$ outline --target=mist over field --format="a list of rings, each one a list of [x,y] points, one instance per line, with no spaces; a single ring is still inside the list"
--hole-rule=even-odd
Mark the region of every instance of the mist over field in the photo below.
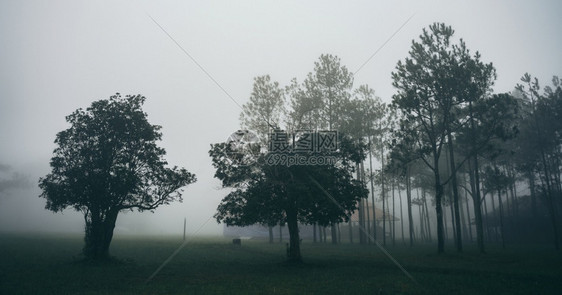
[[[147,97],[146,110],[150,123],[162,125],[163,141],[169,163],[185,167],[196,174],[199,181],[186,189],[183,202],[161,207],[154,213],[127,213],[118,217],[117,233],[177,233],[182,231],[184,217],[188,218],[188,228],[194,232],[202,226],[201,233],[220,234],[223,229],[213,221],[206,222],[226,192],[217,189],[221,184],[215,179],[207,152],[210,144],[224,141],[230,133],[239,129],[238,117],[241,110],[188,58],[179,50],[149,18],[153,16],[205,68],[241,106],[250,96],[253,77],[266,73],[285,84],[294,76],[301,80],[312,70],[313,62],[321,53],[335,53],[354,72],[411,16],[415,16],[355,76],[355,84],[368,83],[386,103],[394,92],[390,82],[390,73],[398,60],[407,55],[410,41],[418,36],[422,28],[435,21],[443,21],[451,25],[473,50],[479,50],[486,61],[492,61],[498,70],[496,92],[511,91],[523,73],[530,72],[546,82],[561,69],[560,38],[556,38],[561,23],[557,13],[561,5],[556,1],[509,1],[453,3],[446,1],[407,1],[393,4],[379,2],[325,3],[291,1],[254,3],[224,1],[199,3],[185,2],[114,1],[108,2],[68,1],[3,1],[0,5],[1,50],[0,59],[0,163],[2,167],[0,197],[0,231],[83,231],[82,216],[68,209],[62,214],[54,214],[43,209],[45,201],[38,198],[37,180],[48,173],[55,134],[67,127],[64,117],[78,108],[86,108],[92,100],[104,99],[117,92],[125,94],[142,94]],[[13,173],[25,177],[27,185],[11,185]]]
[[[385,103],[390,103],[395,90],[391,85],[391,73],[399,60],[407,56],[411,41],[419,36],[421,29],[434,22],[444,22],[453,27],[457,35],[465,40],[471,50],[480,52],[486,62],[493,62],[499,75],[493,89],[498,93],[511,91],[524,73],[529,72],[546,82],[562,68],[561,39],[557,37],[561,23],[558,13],[561,7],[559,1],[477,1],[453,3],[447,1],[355,2],[350,3],[285,1],[281,2],[218,1],[196,3],[176,1],[156,2],[109,1],[105,2],[71,1],[3,1],[0,5],[0,165],[0,232],[84,232],[84,223],[82,214],[66,208],[61,214],[45,210],[45,200],[39,197],[38,179],[48,174],[56,134],[69,126],[64,117],[79,108],[87,108],[94,100],[105,99],[117,92],[124,94],[141,94],[147,97],[145,108],[150,123],[162,126],[163,139],[160,145],[168,151],[165,157],[169,164],[184,167],[198,176],[198,181],[184,188],[183,202],[160,207],[153,213],[126,212],[117,218],[116,234],[150,234],[181,235],[187,217],[187,233],[222,235],[222,227],[212,218],[220,201],[228,192],[216,178],[208,153],[210,144],[225,141],[231,133],[239,129],[240,106],[249,101],[254,76],[268,74],[285,86],[294,77],[301,81],[313,70],[313,63],[322,53],[334,53],[354,73],[354,85],[368,84]],[[151,18],[165,29],[215,81],[211,79],[169,39]],[[381,164],[375,159],[375,168]]]
[[[559,294],[562,232],[562,42],[562,2],[553,0],[399,1],[168,1],[0,0],[0,254],[0,294]]]

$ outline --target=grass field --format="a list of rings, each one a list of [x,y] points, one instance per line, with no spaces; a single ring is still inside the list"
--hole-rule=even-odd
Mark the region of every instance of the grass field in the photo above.
[[[271,245],[263,241],[242,240],[242,246],[233,246],[229,240],[218,238],[197,238],[187,244],[180,253],[149,282],[144,282],[181,243],[181,239],[157,237],[115,237],[110,253],[118,259],[108,263],[88,263],[80,260],[79,255],[82,245],[82,235],[28,235],[0,234],[0,294],[562,294],[562,255],[548,246],[518,247],[512,246],[505,250],[492,248],[483,256],[470,247],[462,254],[456,254],[450,246],[449,253],[437,256],[434,245],[422,246],[412,249],[405,247],[388,247],[389,252],[411,273],[418,283],[414,283],[374,246],[317,244],[305,241],[302,245],[303,265],[285,264],[285,245],[279,243]]]

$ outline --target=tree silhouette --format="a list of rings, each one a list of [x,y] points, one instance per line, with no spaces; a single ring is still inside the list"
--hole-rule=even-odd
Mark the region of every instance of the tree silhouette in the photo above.
[[[212,144],[209,152],[216,170],[215,177],[221,180],[224,187],[235,188],[220,203],[214,216],[218,222],[223,222],[228,225],[245,226],[258,223],[265,224],[277,224],[280,220],[288,226],[290,238],[289,261],[301,262],[300,241],[298,223],[315,224],[326,226],[340,222],[346,221],[355,209],[360,198],[365,198],[368,193],[363,183],[353,179],[350,170],[350,162],[343,153],[335,155],[339,160],[336,165],[316,166],[300,166],[268,165],[262,158],[251,165],[233,165],[225,156],[225,149],[229,149],[229,145],[224,143]]]
[[[562,84],[557,76],[552,77],[552,87],[545,86],[541,95],[541,88],[537,78],[532,79],[531,75],[526,74],[520,79],[524,84],[519,84],[515,87],[523,97],[525,104],[524,116],[522,122],[522,135],[521,152],[525,158],[526,168],[537,171],[543,184],[541,187],[547,202],[553,231],[554,244],[556,249],[560,249],[557,216],[557,208],[562,209],[560,198],[562,194],[561,174],[562,144],[562,105]]]
[[[460,220],[456,172],[464,160],[457,164],[454,155],[454,134],[467,123],[466,107],[474,101],[483,97],[489,92],[495,78],[495,70],[491,64],[485,64],[480,61],[480,54],[471,55],[462,40],[457,44],[452,44],[453,28],[441,23],[433,23],[428,31],[424,29],[419,42],[413,41],[409,57],[397,64],[396,71],[392,73],[393,84],[399,91],[393,98],[393,104],[401,111],[402,117],[399,137],[413,139],[414,153],[433,171],[436,202],[438,253],[444,252],[444,236],[442,202],[444,187],[451,180],[453,192],[453,204],[456,217],[456,232],[460,232]],[[450,175],[443,177],[440,172],[439,161],[444,147],[448,148]],[[460,233],[456,238],[457,251],[462,251],[462,241]]]
[[[47,200],[46,209],[59,212],[69,207],[84,213],[85,227],[85,245],[82,253],[88,258],[97,260],[109,258],[109,249],[118,213],[124,210],[152,211],[159,206],[177,200],[181,201],[181,188],[196,181],[195,176],[183,168],[166,168],[167,163],[163,158],[166,151],[155,144],[161,139],[161,126],[150,124],[147,120],[147,114],[141,110],[146,97],[138,95],[122,97],[118,93],[107,100],[94,101],[87,110],[79,109],[65,118],[71,127],[58,133],[55,141],[56,147],[50,163],[52,170],[49,174],[39,179],[39,186],[42,190],[41,196]]]

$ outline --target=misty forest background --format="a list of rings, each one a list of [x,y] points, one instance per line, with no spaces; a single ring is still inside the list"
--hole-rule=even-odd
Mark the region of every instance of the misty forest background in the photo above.
[[[302,219],[313,226],[312,241],[338,243],[347,241],[368,244],[375,239],[384,245],[436,243],[441,253],[449,240],[458,252],[463,250],[463,244],[476,244],[480,252],[485,252],[485,244],[494,243],[508,248],[510,244],[549,243],[559,250],[559,236],[561,203],[562,86],[557,75],[544,84],[525,72],[511,93],[494,93],[493,87],[497,74],[492,62],[485,61],[477,51],[473,53],[450,26],[436,23],[423,30],[419,39],[413,40],[409,56],[398,63],[392,77],[396,91],[391,104],[385,104],[368,85],[353,86],[353,75],[337,56],[324,54],[314,64],[314,69],[301,83],[294,79],[285,87],[267,75],[256,77],[249,102],[244,105],[240,116],[241,128],[257,132],[263,145],[267,146],[268,133],[277,128],[285,130],[337,130],[341,140],[348,142],[356,156],[355,165],[348,166],[355,178],[369,189],[369,196],[361,199],[351,221],[357,226],[351,227],[345,222],[314,222],[314,218]],[[272,227],[286,224],[286,216],[262,206],[251,209],[265,212],[262,217],[253,217],[249,221],[233,220],[232,216],[240,213],[225,197],[216,216],[218,220],[234,225],[262,224],[269,227],[270,243],[276,235],[282,241],[282,231]]]
[[[484,243],[498,243],[505,247],[515,243],[550,243],[559,250],[561,199],[562,90],[559,78],[555,76],[548,82],[539,81],[525,72],[511,93],[494,93],[493,87],[497,74],[492,62],[485,61],[478,52],[472,53],[462,39],[454,35],[454,30],[444,24],[435,23],[424,30],[418,39],[413,40],[408,57],[398,62],[392,76],[394,87],[397,91],[390,104],[385,104],[368,85],[353,85],[354,73],[349,71],[336,55],[324,54],[314,63],[314,68],[301,83],[295,78],[287,85],[281,85],[268,75],[256,76],[249,102],[243,105],[240,117],[241,128],[258,132],[262,145],[267,145],[266,141],[272,126],[287,130],[336,130],[355,156],[354,163],[346,168],[368,191],[368,197],[362,198],[351,218],[356,227],[344,226],[338,222],[309,222],[313,227],[313,241],[349,242],[370,243],[375,239],[385,245],[428,243],[437,243],[439,253],[444,251],[444,242],[451,241],[460,252],[464,243],[476,243],[481,252],[485,251]],[[25,177],[6,166],[0,166],[3,172],[13,174],[2,180],[2,191],[30,186]],[[279,231],[271,229],[275,225],[286,225],[286,216],[278,214],[265,214],[268,219],[256,219],[249,223],[269,225],[270,242]],[[215,217],[222,222],[220,210]]]
[[[266,293],[295,294],[558,294],[560,289],[562,206],[562,82],[560,76],[559,1],[496,1],[492,2],[404,1],[399,3],[286,1],[278,2],[119,2],[58,1],[54,3],[30,0],[0,2],[0,77],[0,254],[0,294],[17,294],[261,294]],[[281,131],[296,135],[287,144],[306,140],[307,132],[338,132],[338,149],[328,154],[337,161],[328,165],[265,165],[271,133]],[[323,150],[308,155],[324,157]]]

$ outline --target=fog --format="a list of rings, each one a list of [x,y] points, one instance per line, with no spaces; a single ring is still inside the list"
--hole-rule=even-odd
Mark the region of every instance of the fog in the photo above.
[[[198,181],[184,189],[183,202],[160,207],[153,213],[127,212],[118,216],[116,234],[181,234],[185,217],[189,233],[220,235],[223,229],[212,217],[219,202],[227,192],[213,176],[214,172],[208,152],[211,143],[221,142],[239,128],[240,105],[247,102],[255,76],[267,74],[284,86],[295,76],[300,82],[313,68],[314,61],[323,53],[336,54],[351,71],[356,72],[354,85],[368,84],[387,103],[394,93],[390,75],[398,60],[406,58],[412,40],[417,38],[423,28],[434,22],[444,22],[454,28],[458,37],[462,37],[472,51],[478,50],[485,62],[493,62],[498,71],[495,93],[511,91],[524,73],[528,72],[545,82],[562,69],[561,41],[560,35],[562,3],[558,1],[470,1],[454,4],[449,1],[378,1],[335,1],[186,1],[1,1],[0,6],[0,231],[55,232],[83,232],[84,223],[82,215],[69,209],[60,214],[44,210],[45,199],[39,198],[38,179],[48,173],[56,133],[69,127],[64,118],[78,108],[86,108],[95,100],[106,99],[117,92],[124,94],[141,94],[148,97],[144,108],[151,123],[162,126],[163,139],[160,145],[166,149],[168,163],[186,168],[197,175]],[[150,17],[154,18],[220,85],[234,100],[230,99],[193,61],[172,42]],[[370,56],[412,15],[412,19],[369,61]]]

